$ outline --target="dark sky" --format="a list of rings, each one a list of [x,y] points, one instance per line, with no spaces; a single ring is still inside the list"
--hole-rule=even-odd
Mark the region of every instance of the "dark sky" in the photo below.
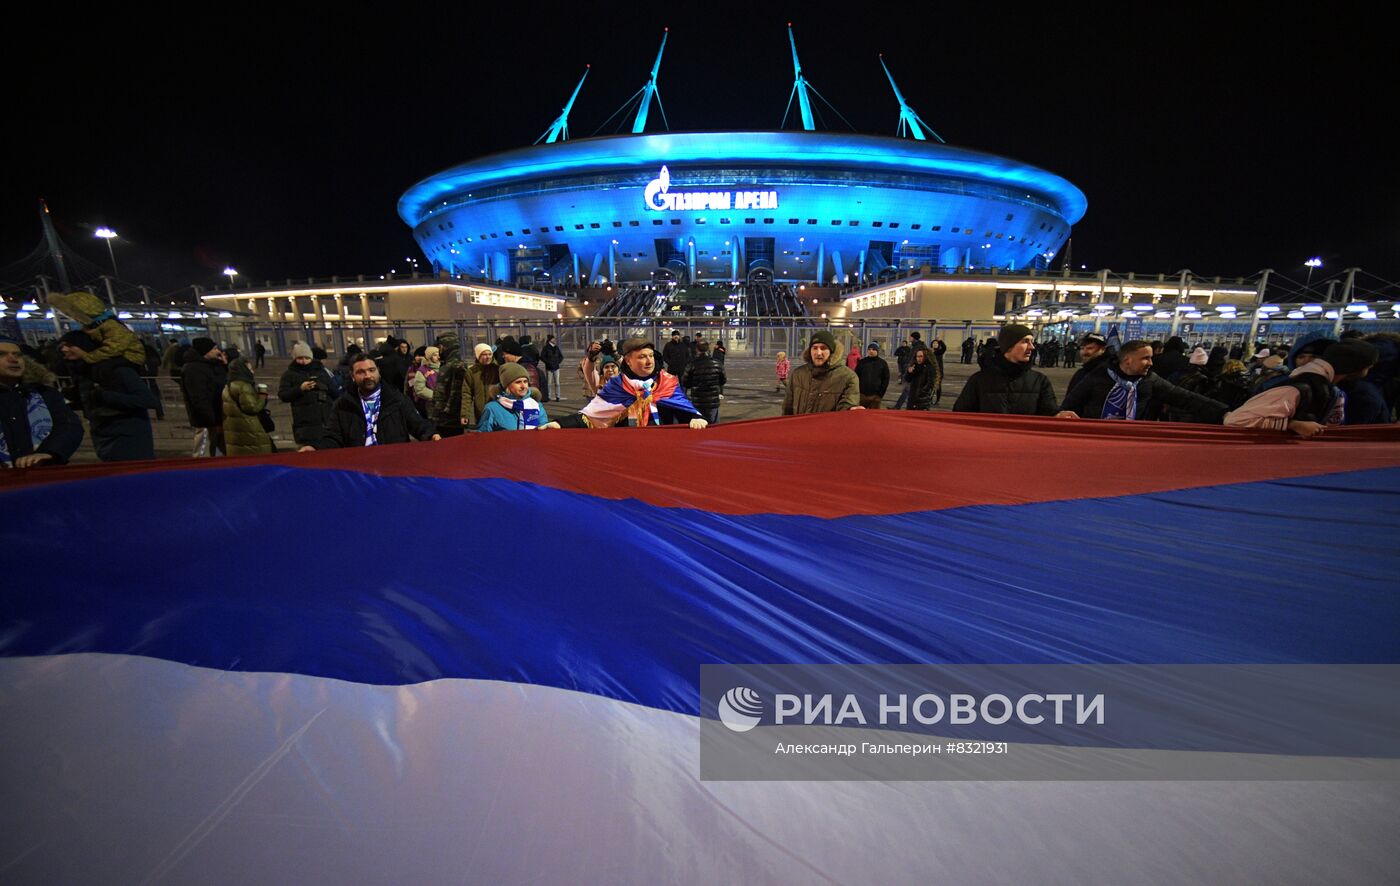
[[[912,106],[952,144],[1008,155],[1063,175],[1087,193],[1089,212],[1074,231],[1074,263],[1120,271],[1246,275],[1268,266],[1301,279],[1306,257],[1323,257],[1322,278],[1354,264],[1384,280],[1400,280],[1400,180],[1392,135],[1396,77],[1379,22],[1320,9],[1300,18],[1155,17],[1149,13],[974,13],[966,7],[864,4],[833,20],[805,7],[752,4],[736,26],[734,11],[681,15],[642,7],[582,5],[570,13],[522,7],[492,20],[470,5],[355,19],[338,10],[328,22],[276,17],[209,24],[124,14],[71,26],[52,44],[39,40],[7,58],[10,157],[0,190],[0,267],[26,255],[40,239],[34,201],[46,196],[66,238],[98,264],[108,257],[90,231],[102,223],[117,229],[121,273],[167,290],[191,283],[217,285],[226,262],[251,280],[382,272],[419,253],[395,210],[398,195],[416,180],[464,159],[533,142],[557,114],[587,62],[594,66],[571,117],[573,137],[588,136],[643,83],[665,25],[672,29],[659,84],[672,130],[777,128],[793,80],[783,24],[792,17],[807,78],[862,132],[893,134],[898,111],[876,59],[882,50]]]

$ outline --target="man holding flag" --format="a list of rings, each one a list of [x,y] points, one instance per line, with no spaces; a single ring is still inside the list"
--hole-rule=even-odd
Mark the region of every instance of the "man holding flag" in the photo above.
[[[691,403],[673,374],[658,367],[654,345],[648,339],[637,337],[625,341],[621,349],[623,357],[621,374],[610,379],[579,414],[560,420],[560,427],[611,427],[627,420],[639,427],[663,424],[677,424],[687,420],[691,429],[704,429],[708,423]]]

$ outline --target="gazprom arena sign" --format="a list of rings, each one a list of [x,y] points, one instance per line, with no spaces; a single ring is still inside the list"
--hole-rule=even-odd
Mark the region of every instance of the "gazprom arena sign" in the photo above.
[[[778,208],[778,192],[773,190],[717,191],[672,191],[669,170],[663,165],[657,178],[648,183],[644,193],[645,209],[656,211],[706,210],[769,210]]]

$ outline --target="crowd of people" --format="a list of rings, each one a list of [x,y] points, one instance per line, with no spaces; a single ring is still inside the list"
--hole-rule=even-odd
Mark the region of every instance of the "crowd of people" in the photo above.
[[[1102,335],[1090,333],[1080,340],[1078,354],[1083,364],[1069,381],[1064,397],[1057,401],[1050,379],[1033,368],[1035,347],[1033,330],[1013,323],[1000,329],[996,341],[986,347],[980,370],[969,379],[953,408],[957,411],[1104,419],[1181,421],[1289,431],[1308,438],[1334,425],[1391,423],[1396,413],[1400,335],[1385,332],[1368,335],[1349,331],[1336,341],[1316,334],[1298,340],[1285,354],[1261,346],[1246,365],[1242,353],[1221,345],[1192,347],[1178,336],[1163,343],[1132,339],[1113,349]]]
[[[291,436],[301,451],[437,440],[470,432],[687,424],[696,430],[718,422],[726,384],[724,343],[676,333],[659,349],[646,338],[592,341],[575,368],[586,405],[576,411],[545,406],[563,399],[563,352],[552,334],[538,347],[528,335],[474,343],[468,356],[452,331],[421,347],[390,337],[368,352],[353,343],[334,368],[318,346],[296,341],[274,392],[292,411]],[[1312,335],[1290,344],[1263,344],[1246,360],[1243,348],[1171,338],[1165,342],[1129,341],[1115,347],[1098,333],[1085,334],[1074,347],[1039,347],[1031,328],[1009,323],[991,340],[962,342],[962,359],[980,366],[966,381],[951,410],[1082,419],[1177,421],[1284,430],[1309,438],[1335,425],[1388,423],[1396,418],[1400,333],[1346,333],[1338,340]],[[97,304],[80,306],[90,322],[39,349],[0,339],[0,463],[15,467],[65,463],[84,438],[83,413],[100,461],[155,458],[150,411],[164,417],[152,376],[164,370],[181,391],[193,436],[193,457],[275,452],[268,386],[258,382],[253,369],[266,358],[260,341],[253,362],[207,337],[168,341],[162,351],[110,320]],[[796,362],[780,351],[773,368],[784,415],[882,408],[892,382],[901,387],[894,409],[929,411],[942,402],[946,345],[913,332],[895,348],[893,372],[877,341],[848,349],[831,331],[813,333]],[[1038,366],[1078,366],[1061,397]]]

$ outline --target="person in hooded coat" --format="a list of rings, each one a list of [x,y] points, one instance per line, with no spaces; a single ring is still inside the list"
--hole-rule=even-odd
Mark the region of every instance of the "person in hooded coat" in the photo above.
[[[262,426],[261,414],[266,407],[266,401],[260,393],[252,370],[245,358],[239,357],[228,365],[228,382],[222,394],[223,423],[225,444],[229,455],[251,455],[271,453],[276,450],[268,433]]]
[[[458,436],[464,433],[465,428],[474,424],[474,418],[469,408],[464,409],[464,403],[471,404],[470,395],[467,388],[467,377],[468,365],[460,356],[460,337],[454,332],[447,332],[437,336],[435,343],[439,350],[440,364],[428,416],[438,434],[444,437]]]
[[[846,410],[859,408],[859,380],[855,373],[843,364],[840,344],[830,332],[823,330],[814,334],[802,355],[804,363],[792,370],[785,392],[783,415],[795,415]]]

